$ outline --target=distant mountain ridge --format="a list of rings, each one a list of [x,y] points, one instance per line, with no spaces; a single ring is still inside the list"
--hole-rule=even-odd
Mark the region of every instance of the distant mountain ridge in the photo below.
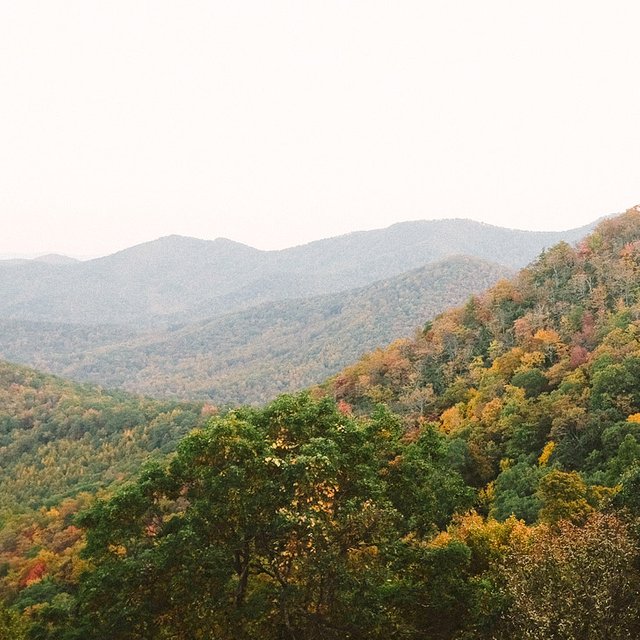
[[[23,264],[36,262],[54,265],[69,264],[80,262],[79,259],[60,254],[56,254],[52,253],[38,256],[32,258],[18,257],[0,257],[0,265],[23,265]]]
[[[535,232],[511,230],[462,219],[397,223],[385,229],[356,232],[278,251],[263,251],[226,239],[209,241],[179,236],[169,236],[135,246],[105,257],[81,262],[64,260],[0,261],[0,318],[59,322],[127,324],[139,326],[178,323],[216,316],[249,308],[259,303],[333,293],[367,285],[454,255],[466,255],[499,263],[512,269],[523,266],[547,248],[562,240],[573,243],[588,233],[594,224],[564,232]]]

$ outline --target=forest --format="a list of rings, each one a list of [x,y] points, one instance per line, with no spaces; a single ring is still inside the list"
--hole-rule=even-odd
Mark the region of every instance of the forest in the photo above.
[[[563,242],[542,253],[529,267],[422,326],[414,336],[373,351],[322,384],[296,395],[281,395],[265,406],[219,409],[211,405],[161,402],[79,386],[11,365],[1,367],[2,526],[0,533],[0,638],[56,640],[104,639],[266,640],[365,639],[447,640],[496,639],[621,640],[640,636],[640,206],[605,222],[575,247]]]

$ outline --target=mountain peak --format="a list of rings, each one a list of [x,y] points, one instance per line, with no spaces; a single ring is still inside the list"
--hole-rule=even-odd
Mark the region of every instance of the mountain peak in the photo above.
[[[54,265],[73,264],[79,262],[79,260],[66,255],[51,253],[52,254],[47,254],[33,258],[33,261],[38,262]]]

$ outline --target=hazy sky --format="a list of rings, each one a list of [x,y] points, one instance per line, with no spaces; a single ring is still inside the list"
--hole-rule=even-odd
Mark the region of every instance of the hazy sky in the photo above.
[[[565,229],[640,203],[640,2],[630,1],[516,0],[316,1],[0,0],[0,254],[57,252],[92,256],[172,233],[208,238],[224,236],[262,248],[279,248],[358,229],[375,228],[412,218],[467,217],[507,226],[534,229]]]

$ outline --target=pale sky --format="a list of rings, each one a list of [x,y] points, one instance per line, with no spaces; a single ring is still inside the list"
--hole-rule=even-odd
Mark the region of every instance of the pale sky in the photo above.
[[[207,0],[0,0],[0,254],[61,252],[73,255],[99,255],[172,233],[212,239],[220,235],[264,249],[280,248],[355,230],[383,227],[404,220],[463,216],[504,226],[533,229],[567,229],[640,203],[640,2],[629,1],[519,0],[361,0]]]

